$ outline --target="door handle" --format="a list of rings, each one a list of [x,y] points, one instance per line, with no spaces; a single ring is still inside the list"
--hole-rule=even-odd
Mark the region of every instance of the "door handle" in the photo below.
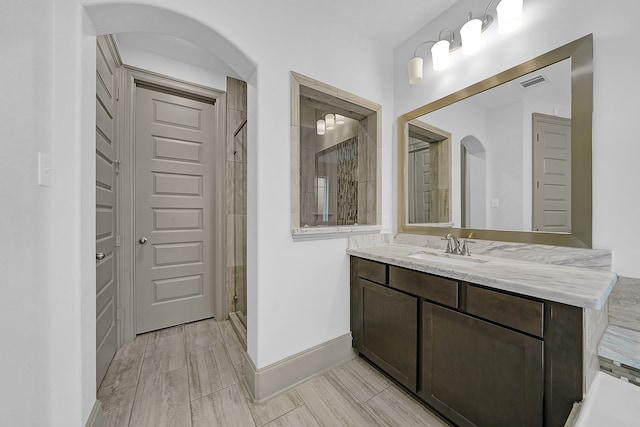
[[[96,253],[96,260],[101,260],[105,258],[105,253],[99,252],[100,253]]]
[[[139,243],[143,245],[147,243],[148,241],[149,240],[145,237],[141,237],[143,238],[140,238]]]

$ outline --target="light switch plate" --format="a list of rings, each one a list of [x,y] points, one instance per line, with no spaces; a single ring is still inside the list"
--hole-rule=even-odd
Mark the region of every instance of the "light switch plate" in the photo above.
[[[52,185],[52,167],[51,156],[44,153],[38,152],[38,185],[47,187]]]

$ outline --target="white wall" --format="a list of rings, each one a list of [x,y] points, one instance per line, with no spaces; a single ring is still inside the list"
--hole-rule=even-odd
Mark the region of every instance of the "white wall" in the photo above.
[[[0,388],[0,424],[18,426],[39,426],[47,424],[52,406],[51,397],[51,322],[53,282],[51,278],[52,218],[52,188],[37,186],[37,152],[52,154],[51,134],[52,130],[52,57],[53,3],[33,0],[27,0],[20,2],[0,2],[0,92],[4,101],[0,104],[0,138],[2,142],[2,163],[0,170],[0,279],[2,294],[0,301],[0,363],[3,379]]]
[[[226,76],[206,69],[174,60],[162,55],[157,54],[144,49],[137,48],[126,44],[117,43],[119,53],[125,65],[150,71],[181,80],[219,90],[226,91]]]
[[[406,75],[406,64],[418,42],[435,38],[442,27],[460,25],[469,9],[479,16],[485,4],[469,0],[461,0],[456,4],[394,50],[394,107],[396,116],[404,113],[590,33],[594,33],[594,105],[593,130],[593,247],[613,249],[614,269],[618,274],[640,278],[640,265],[637,261],[639,233],[637,225],[640,215],[640,200],[634,187],[640,180],[640,170],[637,166],[637,160],[640,156],[640,145],[635,127],[639,111],[637,105],[640,94],[640,86],[635,84],[640,58],[637,54],[638,37],[634,32],[633,18],[640,13],[640,3],[634,0],[620,0],[608,6],[596,1],[570,0],[558,1],[524,0],[524,24],[510,36],[500,36],[495,25],[484,33],[485,41],[482,53],[465,58],[460,52],[454,53],[451,67],[445,72],[434,73],[430,69],[430,60],[425,60],[425,77],[421,85],[409,86]]]
[[[486,110],[486,141],[484,141],[487,157],[487,179],[488,183],[487,200],[488,209],[487,222],[488,228],[510,230],[522,230],[522,188],[523,174],[522,167],[523,151],[522,130],[522,100],[517,103]],[[496,201],[497,207],[492,203]]]
[[[129,29],[166,30],[190,40],[201,40],[209,50],[221,45],[219,55],[249,84],[248,269],[248,354],[259,368],[349,332],[349,266],[346,254],[347,239],[294,243],[290,234],[289,179],[289,70],[294,70],[383,105],[383,212],[391,210],[392,50],[319,16],[307,15],[305,20],[291,11],[292,3],[288,0],[239,2],[222,1],[190,2],[188,9],[172,0],[132,0],[131,5],[162,6],[149,15],[142,7],[110,9],[116,0],[29,0],[2,4],[2,42],[4,99],[2,114],[6,162],[2,169],[2,196],[12,209],[2,209],[1,265],[3,282],[1,363],[6,366],[0,417],[8,425],[84,425],[95,400],[95,171],[93,138],[95,130],[95,34]],[[50,152],[54,159],[54,187],[48,189],[35,186],[36,151]],[[332,45],[320,59],[314,47]],[[250,60],[242,60],[242,51]]]

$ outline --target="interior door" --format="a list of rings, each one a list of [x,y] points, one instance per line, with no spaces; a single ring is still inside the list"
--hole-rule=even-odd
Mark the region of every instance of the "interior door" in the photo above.
[[[561,232],[571,232],[571,119],[534,113],[533,118],[533,164],[534,175],[533,180],[533,231]]]
[[[415,152],[415,176],[416,212],[415,216],[418,223],[427,223],[432,222],[430,216],[430,169],[430,147],[427,146]]]
[[[117,207],[115,168],[116,149],[115,145],[116,131],[115,122],[117,102],[116,95],[116,64],[113,53],[105,37],[97,37],[96,73],[96,384],[99,388],[117,348],[117,325],[116,316],[118,304],[117,297],[116,253]]]
[[[213,102],[206,102],[138,85],[136,89],[135,128],[135,233],[137,241],[135,282],[137,333],[149,331],[210,317],[214,314],[212,259],[211,246],[212,242],[213,162],[215,118]]]

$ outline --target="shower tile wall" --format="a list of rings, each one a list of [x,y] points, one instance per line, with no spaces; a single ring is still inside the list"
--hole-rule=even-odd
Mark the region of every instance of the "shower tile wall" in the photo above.
[[[365,118],[360,121],[358,136],[358,224],[376,224],[376,192],[377,156],[376,133],[376,118]],[[366,132],[361,132],[363,128]]]
[[[240,311],[246,316],[246,236],[247,200],[246,195],[247,155],[246,151],[247,131],[246,121],[247,115],[247,89],[246,82],[227,77],[227,165],[226,170],[227,176],[226,213],[227,235],[227,256],[226,279],[227,309],[228,313]]]
[[[335,225],[349,225],[355,222],[362,225],[376,223],[376,185],[377,173],[376,118],[366,118],[356,122],[348,120],[341,134],[320,137],[316,135],[315,122],[318,117],[318,111],[311,107],[301,105],[300,146],[300,226]],[[341,145],[348,145],[354,137],[357,141],[357,147],[352,148],[357,154],[357,161],[352,164],[333,162],[318,162],[318,157],[340,149]],[[316,171],[318,176],[328,176],[329,221],[323,222],[318,210],[318,197],[316,185]],[[354,180],[357,181],[357,189],[349,188]],[[339,182],[342,182],[343,188],[339,188]],[[338,198],[346,199],[339,203]],[[349,203],[352,198],[354,203]]]

